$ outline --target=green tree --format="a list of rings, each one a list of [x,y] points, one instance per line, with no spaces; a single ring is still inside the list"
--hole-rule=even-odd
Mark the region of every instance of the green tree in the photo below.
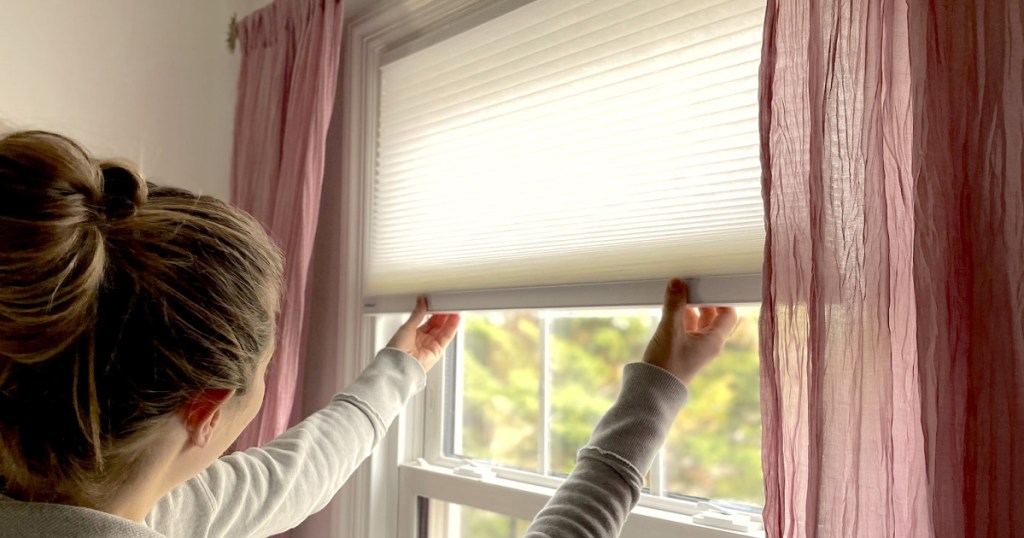
[[[665,451],[666,485],[671,492],[696,496],[737,500],[759,505],[763,503],[760,454],[759,367],[757,348],[757,308],[741,309],[743,320],[731,337],[722,356],[703,372],[690,386],[690,400],[670,432]],[[542,320],[533,312],[467,314],[464,327],[463,455],[530,470],[538,470],[540,414]],[[612,313],[579,312],[554,318],[548,323],[551,366],[549,387],[551,472],[568,475],[575,463],[575,454],[586,442],[597,421],[612,404],[620,388],[624,364],[640,359],[659,314],[653,310]]]
[[[541,424],[539,395],[540,369],[540,321],[533,312],[504,312],[466,315],[464,319],[464,356],[461,365],[464,369],[463,394],[463,419],[462,455],[529,470],[538,470],[538,428]]]
[[[632,315],[628,316],[576,317],[560,317],[551,323],[553,350],[551,358],[551,471],[558,474],[568,474],[575,465],[577,452],[586,442],[597,423],[614,401],[619,391],[624,365],[640,359],[652,330],[653,320],[649,315]]]

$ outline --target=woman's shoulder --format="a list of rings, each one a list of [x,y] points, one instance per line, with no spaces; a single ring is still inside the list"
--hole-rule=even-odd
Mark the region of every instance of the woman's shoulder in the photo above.
[[[20,501],[0,495],[0,521],[5,522],[0,528],[0,538],[38,538],[60,536],[74,536],[78,538],[165,538],[164,536],[141,524],[109,514],[87,508],[66,505]]]

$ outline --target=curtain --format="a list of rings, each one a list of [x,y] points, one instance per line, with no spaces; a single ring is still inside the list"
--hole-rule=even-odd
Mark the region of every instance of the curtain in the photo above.
[[[242,57],[235,122],[231,193],[232,202],[261,220],[282,249],[286,260],[284,301],[278,321],[278,342],[268,376],[264,408],[235,443],[237,450],[260,445],[276,437],[296,421],[300,405],[296,403],[303,372],[309,293],[310,267],[319,209],[324,165],[325,141],[335,96],[341,42],[343,9],[341,0],[279,0],[245,18],[238,26]]]
[[[767,235],[761,324],[763,452],[766,500],[763,516],[768,536],[807,537],[1024,536],[1024,80],[1024,11],[1019,0],[768,0],[761,74],[761,144]]]

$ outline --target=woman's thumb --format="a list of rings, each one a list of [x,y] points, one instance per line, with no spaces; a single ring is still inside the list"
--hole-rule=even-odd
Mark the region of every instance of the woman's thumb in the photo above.
[[[674,278],[669,283],[665,291],[663,307],[663,318],[673,318],[684,310],[688,303],[688,287],[682,279]]]

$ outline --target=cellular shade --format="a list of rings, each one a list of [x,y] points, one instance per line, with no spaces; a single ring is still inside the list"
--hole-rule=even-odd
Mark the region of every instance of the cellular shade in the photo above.
[[[760,272],[764,237],[758,149],[757,79],[764,11],[764,0],[649,0],[624,3],[617,0],[539,0],[383,66],[376,166],[367,234],[366,294],[377,296],[414,293],[649,279],[676,275],[701,276]]]

